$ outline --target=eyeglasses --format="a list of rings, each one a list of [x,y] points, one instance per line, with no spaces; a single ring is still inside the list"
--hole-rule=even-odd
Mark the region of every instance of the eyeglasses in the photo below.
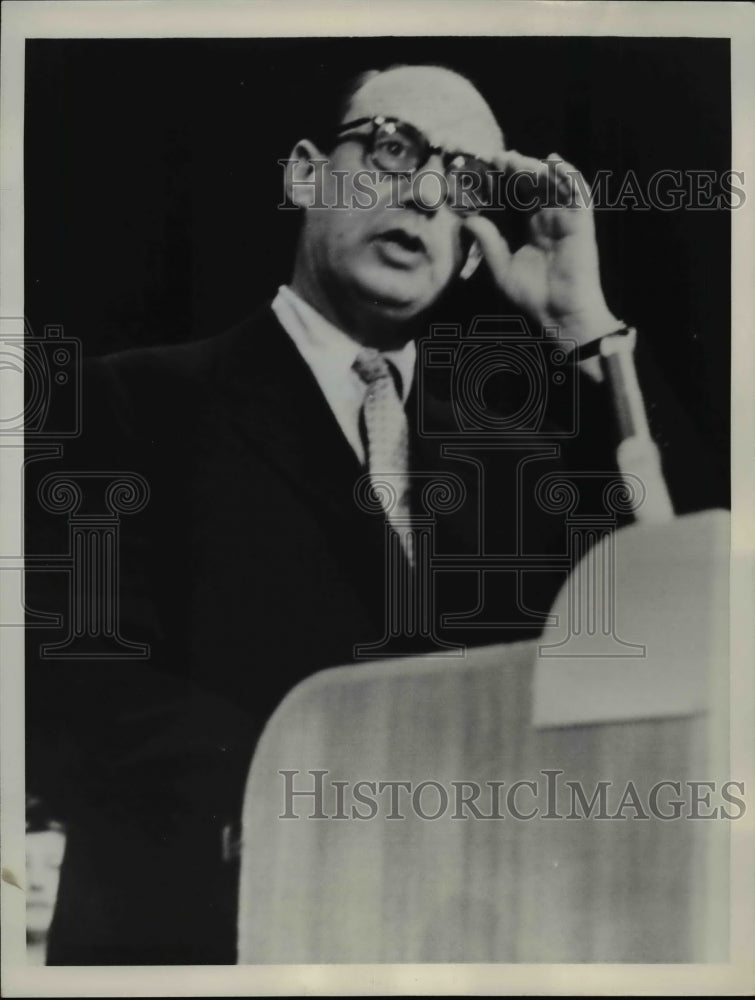
[[[460,151],[450,152],[431,144],[428,138],[416,127],[396,118],[376,116],[353,120],[337,127],[334,136],[339,142],[349,138],[365,143],[367,160],[379,170],[389,174],[410,175],[424,167],[432,155],[437,154],[441,159],[448,188],[447,201],[451,208],[463,214],[469,214],[490,207],[493,201],[493,175],[496,169],[492,164],[474,155]],[[371,131],[347,136],[343,134],[368,125]]]

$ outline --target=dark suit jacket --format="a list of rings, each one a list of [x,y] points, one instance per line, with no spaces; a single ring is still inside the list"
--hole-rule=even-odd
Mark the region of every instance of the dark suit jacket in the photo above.
[[[385,525],[382,516],[359,509],[352,493],[362,471],[311,374],[269,308],[229,333],[200,343],[126,353],[94,362],[85,383],[84,432],[76,446],[67,446],[63,462],[31,464],[26,494],[33,497],[34,479],[59,467],[74,470],[137,471],[150,484],[147,508],[121,522],[121,632],[124,638],[151,645],[148,660],[39,660],[39,643],[56,637],[30,628],[27,657],[27,782],[67,824],[68,840],[48,955],[50,964],[234,963],[237,871],[233,843],[250,756],[265,721],[288,689],[317,669],[354,662],[354,647],[382,639],[386,616]],[[465,483],[466,497],[457,510],[436,518],[436,551],[443,556],[472,556],[484,543],[489,553],[565,553],[564,518],[531,501],[537,478],[564,465],[604,471],[613,469],[605,399],[588,386],[582,406],[590,432],[557,449],[543,426],[533,462],[531,444],[458,452],[459,441],[441,432],[457,426],[451,403],[424,389],[409,399],[413,473],[451,473]],[[477,619],[487,628],[440,627],[437,635],[467,643],[503,641],[538,634],[540,621],[565,574],[559,566],[526,577],[518,601],[513,574],[492,574],[485,582],[486,603]],[[436,623],[445,611],[474,611],[481,589],[478,569],[462,567],[438,576]],[[29,506],[27,551],[54,553],[66,549],[65,521]],[[29,573],[29,604],[36,609],[65,608],[62,573]],[[395,653],[420,651],[428,638],[410,636],[393,643]],[[484,501],[487,516],[481,529],[479,505]]]

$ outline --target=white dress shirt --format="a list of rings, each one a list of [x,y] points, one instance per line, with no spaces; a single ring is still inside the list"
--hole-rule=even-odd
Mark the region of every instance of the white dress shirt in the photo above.
[[[367,387],[352,367],[363,346],[327,320],[286,285],[282,285],[272,305],[275,315],[291,338],[316,379],[339,425],[362,465],[366,464],[366,455],[359,428],[359,419]],[[401,378],[401,397],[405,405],[411,388],[416,360],[416,346],[410,341],[400,349],[381,352],[395,367]]]

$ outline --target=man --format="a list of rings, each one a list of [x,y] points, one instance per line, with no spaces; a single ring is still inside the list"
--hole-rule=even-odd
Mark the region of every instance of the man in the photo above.
[[[502,313],[524,313],[534,329],[557,326],[564,343],[587,344],[624,326],[602,297],[592,212],[578,196],[534,211],[527,242],[512,252],[493,222],[451,199],[431,201],[421,180],[453,179],[459,164],[533,174],[538,184],[554,179],[573,195],[566,168],[555,154],[546,164],[506,149],[489,105],[466,79],[439,67],[406,66],[364,76],[352,91],[330,137],[302,137],[292,152],[287,175],[290,200],[304,212],[293,277],[272,303],[236,329],[206,342],[116,355],[94,365],[86,388],[83,444],[66,452],[66,469],[137,472],[149,486],[149,504],[122,526],[120,623],[123,637],[150,644],[149,659],[133,662],[109,658],[32,662],[42,637],[30,631],[28,682],[28,782],[67,823],[67,847],[48,952],[49,964],[232,963],[235,959],[237,828],[244,783],[256,739],[278,702],[294,684],[318,669],[372,655],[418,651],[435,642],[491,642],[536,634],[555,591],[554,581],[495,578],[484,596],[496,614],[479,628],[463,626],[479,605],[482,583],[476,573],[445,574],[433,596],[433,629],[385,639],[389,553],[406,578],[418,571],[412,520],[420,512],[423,486],[434,477],[462,485],[458,507],[437,518],[436,544],[443,553],[474,553],[480,542],[481,493],[497,513],[485,522],[485,543],[502,552],[522,529],[533,552],[555,551],[564,525],[532,500],[535,480],[566,461],[602,471],[614,468],[604,429],[607,411],[594,359],[585,361],[580,437],[563,451],[544,445],[539,463],[522,463],[527,452],[503,449],[492,466],[444,454],[441,429],[454,426],[453,405],[418,387],[416,338],[427,334],[425,316],[455,281],[468,278],[483,257],[501,293]],[[63,608],[63,597],[43,593],[52,574],[40,575],[40,593],[30,581],[33,608]],[[396,485],[395,503],[379,504],[381,475]],[[376,172],[367,200],[356,178],[364,170]],[[462,622],[443,633],[442,614],[449,610]],[[366,476],[375,482],[378,498],[358,493]],[[519,484],[529,505],[522,521]]]

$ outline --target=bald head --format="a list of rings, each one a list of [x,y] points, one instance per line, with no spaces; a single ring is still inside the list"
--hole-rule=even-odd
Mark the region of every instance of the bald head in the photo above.
[[[451,150],[467,151],[489,160],[503,148],[503,136],[490,107],[472,83],[457,73],[443,67],[429,66],[401,66],[366,75],[365,81],[352,95],[344,120],[381,115],[400,118],[414,125],[426,134],[433,144]]]

